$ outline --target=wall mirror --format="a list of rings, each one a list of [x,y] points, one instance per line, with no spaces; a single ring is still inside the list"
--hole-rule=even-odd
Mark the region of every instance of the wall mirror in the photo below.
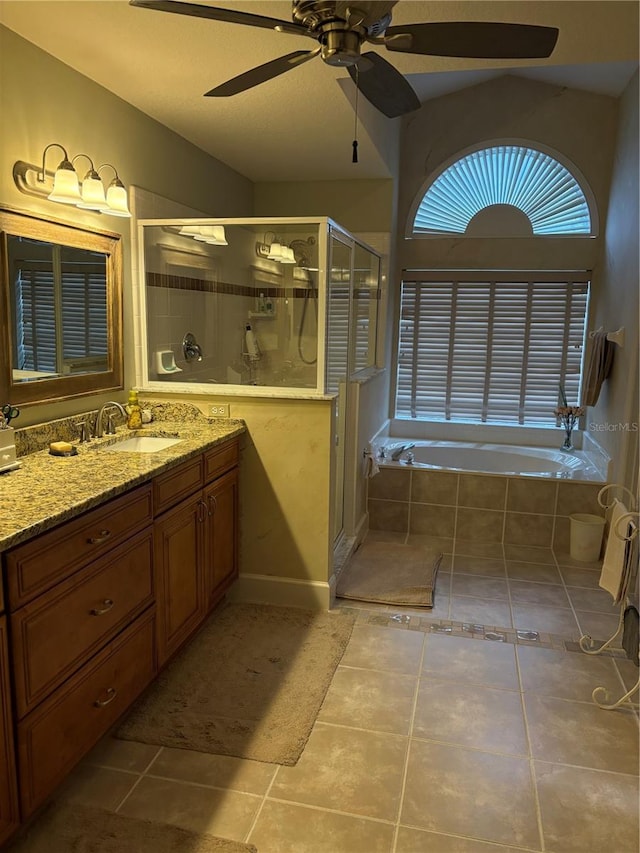
[[[123,389],[122,326],[122,265],[120,235],[95,231],[45,220],[24,214],[0,210],[0,296],[2,303],[0,318],[2,361],[0,372],[0,402],[25,406],[115,390]]]

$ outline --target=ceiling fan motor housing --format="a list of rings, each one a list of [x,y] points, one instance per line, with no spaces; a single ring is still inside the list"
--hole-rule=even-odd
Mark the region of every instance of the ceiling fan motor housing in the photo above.
[[[384,30],[390,21],[390,14],[381,21],[377,20],[369,27],[366,12],[359,12],[356,4],[352,9],[345,3],[337,4],[335,0],[293,0],[292,9],[293,20],[306,26],[319,40],[321,47],[321,57],[329,65],[343,67],[353,66],[360,60],[362,44],[370,34],[369,29],[374,30],[376,35]]]
[[[356,64],[360,58],[360,49],[363,39],[357,32],[343,29],[331,29],[323,32],[320,38],[322,59],[328,64],[334,66],[347,67]]]

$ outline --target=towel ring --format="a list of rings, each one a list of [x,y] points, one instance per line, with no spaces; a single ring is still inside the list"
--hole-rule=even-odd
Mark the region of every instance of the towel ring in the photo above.
[[[620,489],[623,492],[629,497],[629,505],[633,508],[636,504],[636,500],[634,494],[626,487],[619,484],[607,484],[598,492],[597,499],[599,506],[605,509],[609,509],[612,505],[613,501],[608,504],[602,502],[601,498],[607,490],[614,488]]]
[[[629,518],[632,517],[639,518],[640,514],[637,512],[628,512],[621,516],[618,520],[613,531],[617,538],[623,541],[630,542],[634,540],[638,534],[638,524],[632,524],[633,529],[631,535],[627,536],[624,536],[619,532],[620,524],[625,521],[628,523]]]

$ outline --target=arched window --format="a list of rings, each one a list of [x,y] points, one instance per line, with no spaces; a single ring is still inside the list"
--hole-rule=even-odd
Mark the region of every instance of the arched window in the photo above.
[[[409,236],[460,234],[471,236],[594,236],[597,232],[597,216],[594,201],[584,179],[577,180],[575,167],[568,168],[558,158],[535,148],[517,144],[496,144],[473,151],[455,159],[430,178],[426,189],[412,212],[413,218],[409,231]]]

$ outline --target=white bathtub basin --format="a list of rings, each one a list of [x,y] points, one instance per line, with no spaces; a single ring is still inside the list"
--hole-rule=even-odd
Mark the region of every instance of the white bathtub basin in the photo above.
[[[157,436],[135,436],[102,448],[100,449],[106,452],[124,452],[151,453],[163,450],[180,442],[182,439]]]

